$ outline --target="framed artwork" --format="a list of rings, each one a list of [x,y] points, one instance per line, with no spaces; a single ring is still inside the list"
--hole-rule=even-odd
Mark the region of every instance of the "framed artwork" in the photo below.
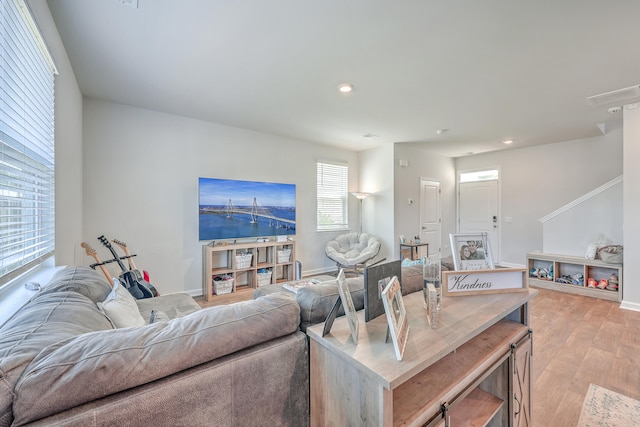
[[[384,315],[385,311],[382,299],[382,292],[390,281],[393,276],[401,277],[401,260],[390,261],[390,262],[375,264],[364,269],[364,300],[365,322],[368,322],[379,316]]]
[[[384,289],[382,297],[390,332],[392,339],[397,360],[402,361],[409,330],[409,325],[405,307],[403,302],[400,283],[395,275]]]
[[[343,269],[341,269],[337,277],[338,288],[343,308],[348,321],[354,343],[357,344],[358,340],[358,327],[359,325],[356,310],[351,296]]]
[[[492,260],[487,232],[480,232],[478,233],[454,234],[450,234],[453,261],[455,270],[475,270],[494,269],[494,264]]]

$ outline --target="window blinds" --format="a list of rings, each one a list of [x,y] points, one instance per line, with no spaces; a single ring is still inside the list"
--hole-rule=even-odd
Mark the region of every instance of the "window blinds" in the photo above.
[[[344,164],[334,164],[317,162],[317,231],[343,230],[348,228],[348,166]]]
[[[0,12],[0,225],[0,283],[4,283],[54,252],[55,221],[54,216],[54,78],[55,68],[31,16],[23,0],[2,0]]]

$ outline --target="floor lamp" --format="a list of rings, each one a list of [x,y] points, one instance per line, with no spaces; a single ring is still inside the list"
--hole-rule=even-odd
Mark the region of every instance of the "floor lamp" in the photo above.
[[[357,198],[360,202],[360,234],[362,234],[363,213],[362,204],[363,200],[369,196],[371,195],[371,193],[361,192],[352,192],[351,194]]]

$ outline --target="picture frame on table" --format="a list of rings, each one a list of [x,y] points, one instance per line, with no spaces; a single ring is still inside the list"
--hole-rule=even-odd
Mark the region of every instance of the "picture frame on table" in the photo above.
[[[492,259],[488,236],[486,232],[472,233],[450,234],[450,238],[454,268],[456,270],[479,270],[494,269],[495,267]]]
[[[391,336],[397,360],[402,362],[409,330],[409,324],[406,309],[403,301],[400,282],[395,275],[384,289],[382,295],[383,302]]]
[[[341,302],[351,331],[351,335],[354,342],[356,345],[358,342],[358,335],[359,323],[356,310],[349,289],[345,274],[343,269],[341,269],[338,274],[337,279],[337,284]]]
[[[364,306],[365,322],[368,322],[379,316],[384,315],[385,311],[382,299],[382,293],[393,276],[401,277],[401,263],[400,259],[365,267],[364,272]]]

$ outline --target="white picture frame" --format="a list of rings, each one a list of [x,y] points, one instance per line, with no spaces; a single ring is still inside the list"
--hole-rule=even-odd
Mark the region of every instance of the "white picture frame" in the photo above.
[[[343,269],[340,269],[337,278],[337,286],[344,311],[351,331],[351,335],[354,342],[356,345],[358,342],[358,338],[359,322],[354,304],[349,289],[345,274]]]
[[[451,245],[454,268],[456,270],[486,270],[495,268],[492,258],[487,232],[479,232],[477,233],[450,234]]]
[[[402,361],[409,330],[409,324],[402,296],[400,283],[396,275],[394,276],[384,289],[382,295],[383,302],[397,360]]]

